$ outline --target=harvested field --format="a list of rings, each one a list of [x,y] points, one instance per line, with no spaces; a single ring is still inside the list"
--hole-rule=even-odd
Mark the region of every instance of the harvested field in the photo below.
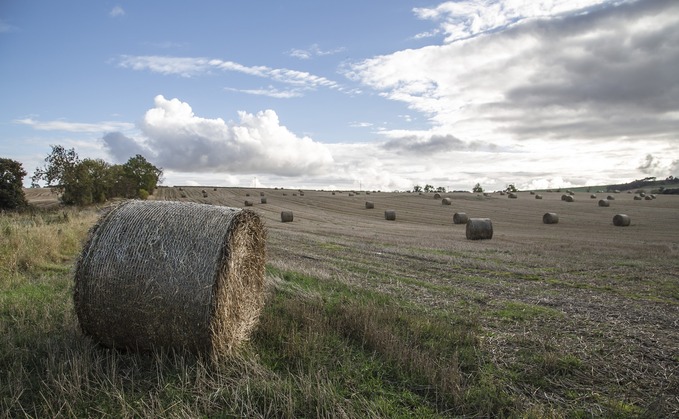
[[[635,201],[632,195],[620,194],[610,207],[599,207],[595,199],[582,199],[566,204],[557,193],[544,193],[541,200],[531,199],[527,192],[518,192],[518,200],[497,195],[451,194],[451,206],[443,205],[429,195],[385,193],[370,194],[376,208],[393,208],[398,214],[397,223],[385,220],[382,211],[365,211],[364,197],[326,191],[304,191],[304,196],[292,196],[283,190],[265,189],[268,205],[255,204],[250,208],[262,217],[268,230],[267,265],[278,272],[295,272],[329,282],[338,281],[353,289],[369,290],[425,309],[430,313],[452,313],[465,316],[479,324],[477,358],[485,363],[483,371],[466,371],[462,383],[490,374],[493,390],[510,396],[515,410],[533,417],[591,416],[644,417],[674,417],[679,413],[679,196],[660,195],[654,200]],[[241,206],[245,198],[245,188],[220,188],[204,199],[200,187],[184,187],[185,199],[176,188],[159,188],[152,199],[191,201],[228,206]],[[450,223],[455,212],[464,212],[471,218],[492,218],[493,240],[466,240],[464,226]],[[615,227],[611,220],[621,212],[635,221],[626,228]],[[559,224],[544,225],[540,217],[547,212],[559,213]],[[295,223],[280,223],[280,212],[286,210],[295,212]]]

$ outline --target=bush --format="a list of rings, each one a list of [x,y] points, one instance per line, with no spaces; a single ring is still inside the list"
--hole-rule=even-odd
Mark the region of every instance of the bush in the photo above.
[[[143,189],[139,189],[138,194],[139,199],[144,200],[148,199],[149,193],[147,190]]]

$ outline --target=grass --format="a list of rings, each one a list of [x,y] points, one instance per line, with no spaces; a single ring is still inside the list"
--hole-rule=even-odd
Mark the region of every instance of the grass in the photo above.
[[[89,210],[0,216],[0,351],[0,416],[13,417],[403,417],[640,417],[653,410],[629,392],[623,379],[616,386],[591,374],[600,358],[607,362],[614,358],[609,330],[598,329],[585,339],[560,310],[541,304],[488,295],[482,288],[496,279],[525,286],[546,286],[551,294],[555,290],[541,268],[516,267],[509,273],[498,268],[514,255],[506,252],[484,252],[484,265],[462,253],[431,252],[457,271],[449,274],[439,266],[425,266],[421,255],[377,266],[353,249],[352,259],[332,260],[331,269],[312,272],[276,263],[267,265],[267,302],[255,332],[239,352],[217,364],[196,355],[161,348],[151,353],[130,353],[101,348],[80,332],[73,308],[71,267],[97,214]],[[378,284],[399,283],[408,286],[395,294],[354,282],[346,278]],[[414,291],[436,294],[440,300],[427,303],[409,297]],[[333,252],[352,247],[333,243],[319,249]]]

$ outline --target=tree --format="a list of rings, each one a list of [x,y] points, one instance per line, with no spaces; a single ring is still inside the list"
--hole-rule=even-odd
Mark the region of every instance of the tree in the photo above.
[[[475,193],[480,193],[484,192],[484,190],[481,186],[480,183],[476,183],[472,190]]]
[[[28,205],[23,190],[23,179],[27,174],[20,162],[5,158],[0,158],[0,209],[8,209],[10,210],[22,208]]]
[[[136,197],[140,197],[140,191],[145,190],[151,195],[160,181],[162,174],[162,169],[158,168],[150,163],[141,155],[137,154],[136,156],[131,158],[122,166],[123,170],[123,174],[127,181],[127,186],[125,196],[131,198]]]
[[[424,192],[430,192],[434,191],[434,187],[432,185],[428,184],[426,184],[424,188]]]
[[[419,185],[415,185],[413,188],[413,192],[422,192],[422,187]]]
[[[46,165],[42,168],[37,168],[32,178],[32,183],[36,184],[41,180],[46,182],[47,186],[52,188],[59,192],[63,192],[67,182],[72,175],[71,172],[80,161],[77,154],[73,148],[67,150],[61,145],[52,146],[52,151],[45,159]]]
[[[441,186],[440,186],[436,188],[436,191],[440,193],[446,193],[446,188]]]
[[[506,189],[507,192],[518,192],[518,191],[514,184],[509,184]]]

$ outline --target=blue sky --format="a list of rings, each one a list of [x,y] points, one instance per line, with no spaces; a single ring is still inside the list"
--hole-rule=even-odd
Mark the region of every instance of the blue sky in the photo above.
[[[204,185],[403,190],[427,183],[452,189],[470,189],[478,182],[491,191],[513,183],[521,188],[558,187],[617,182],[649,176],[679,176],[679,1],[663,0],[511,0],[323,2],[315,1],[64,1],[4,0],[0,6],[0,156],[21,161],[30,176],[55,144],[75,148],[81,158],[90,157],[120,164],[138,152],[165,171],[165,185]]]

